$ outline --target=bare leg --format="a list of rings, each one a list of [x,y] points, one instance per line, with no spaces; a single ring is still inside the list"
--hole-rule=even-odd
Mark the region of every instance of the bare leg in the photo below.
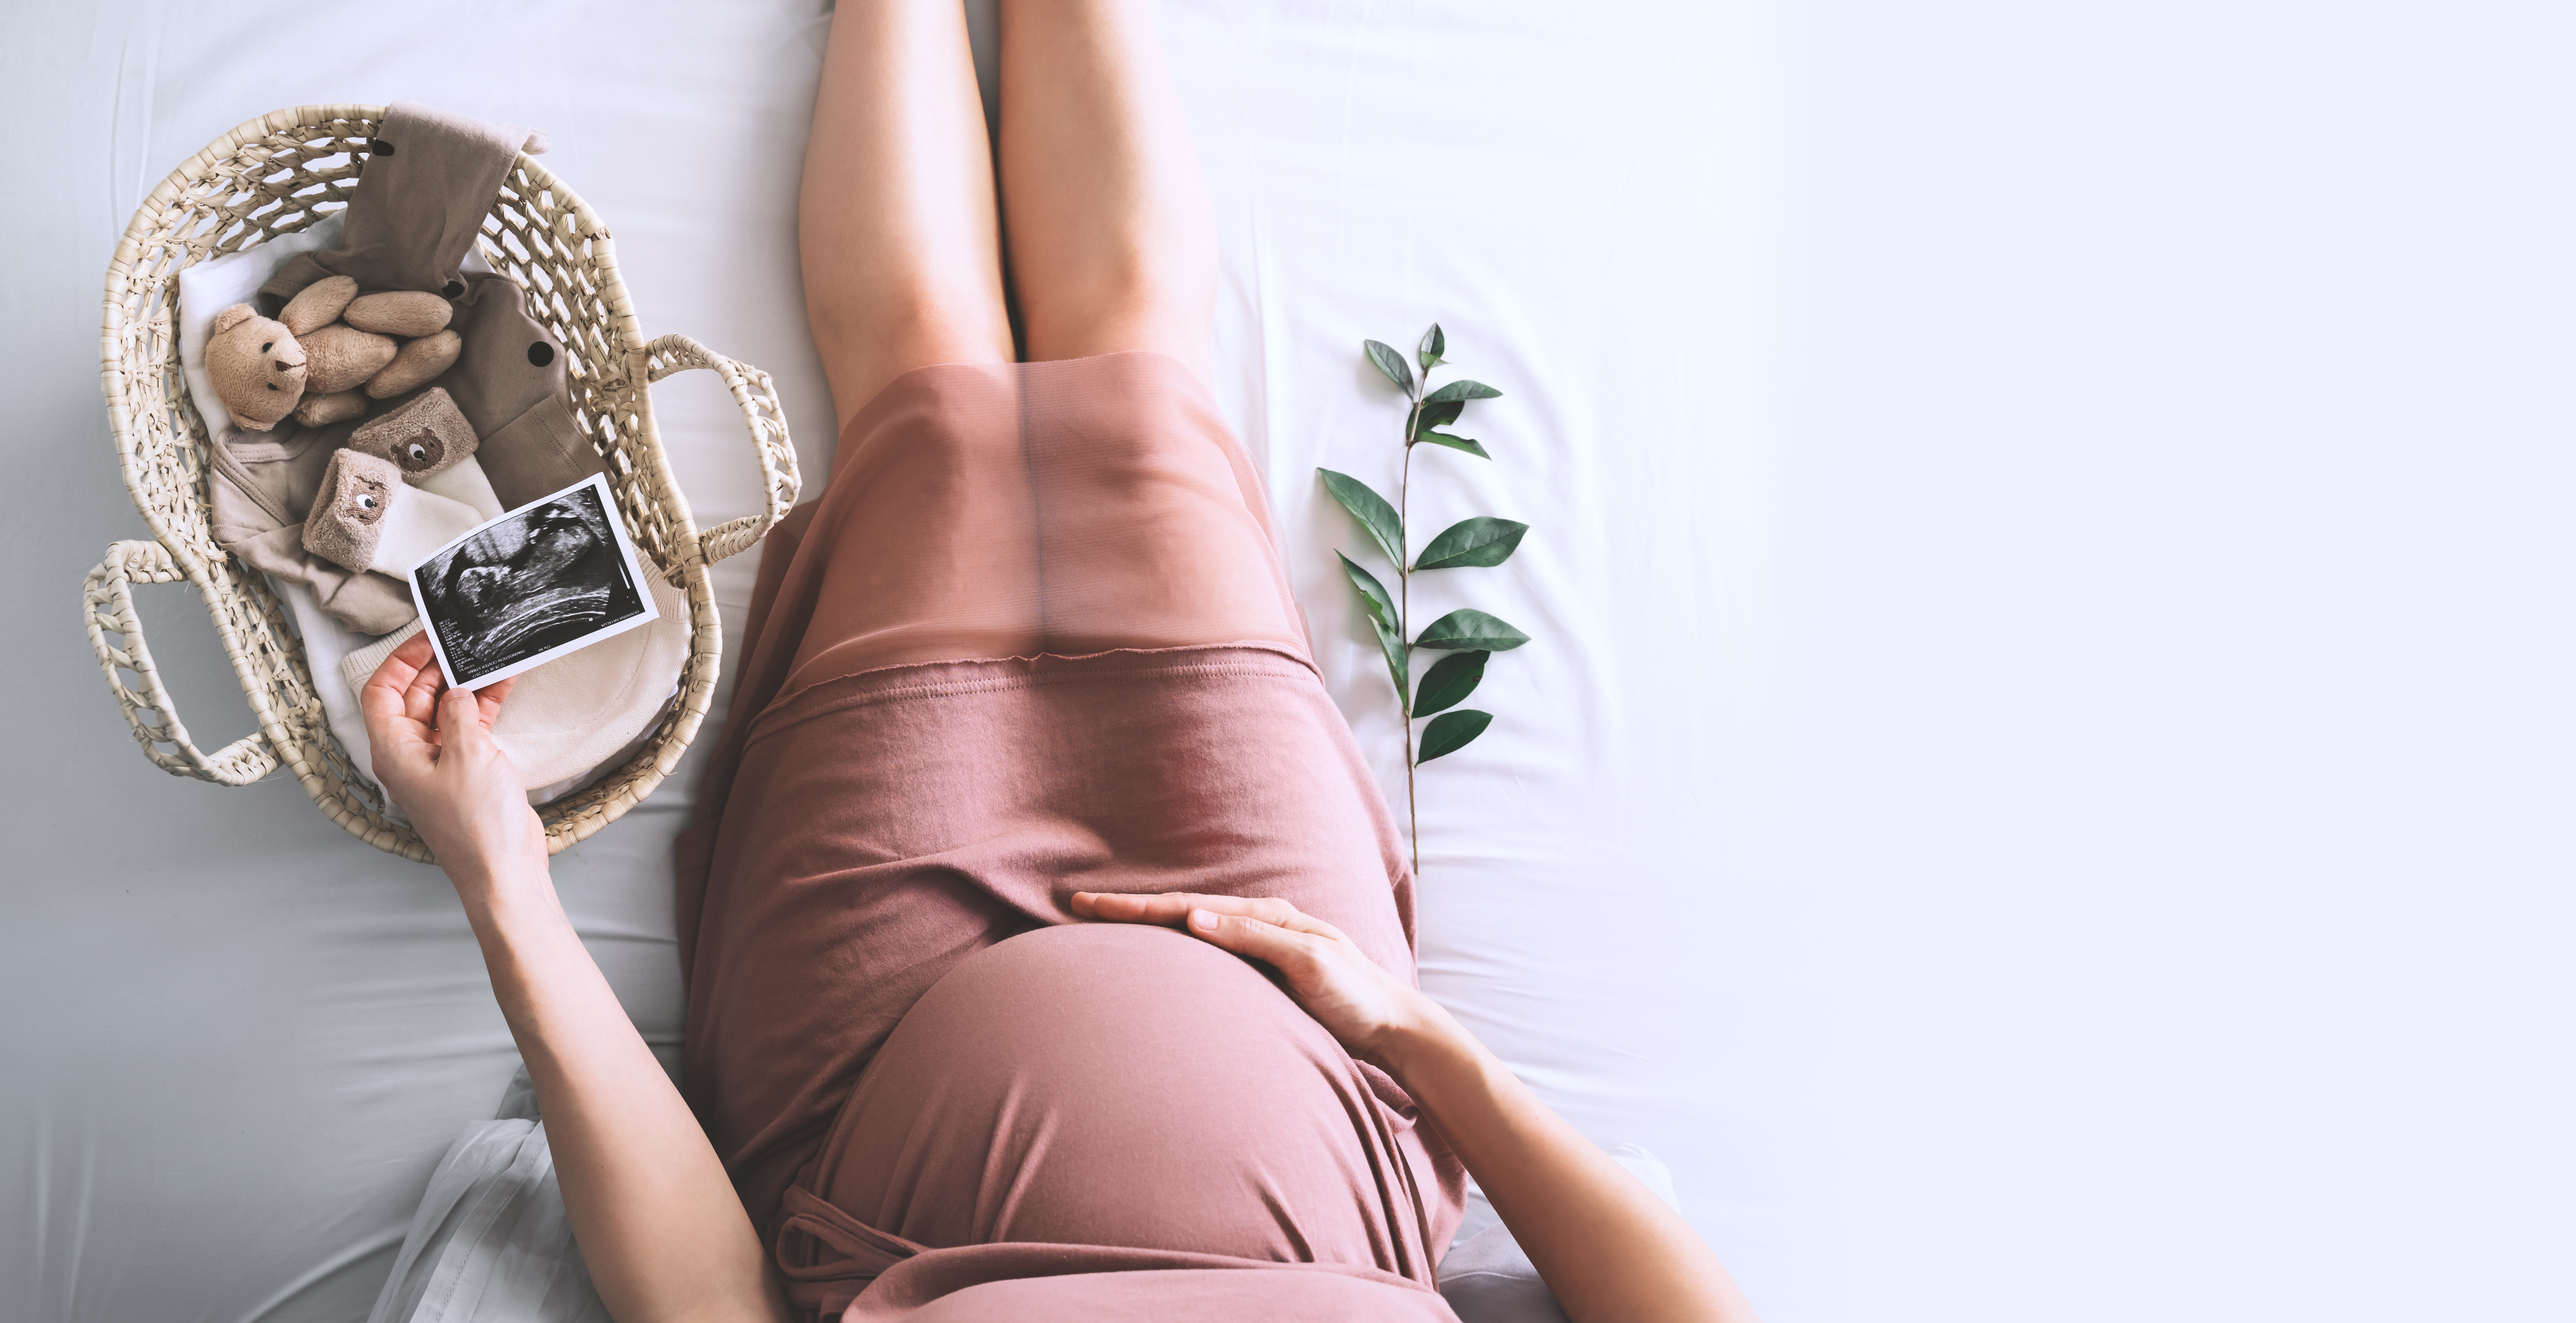
[[[844,0],[834,20],[805,165],[800,206],[800,241],[808,315],[842,425],[902,372],[936,363],[1010,363],[1014,352],[1003,300],[991,159],[963,16],[957,0]]]
[[[1213,222],[1198,159],[1154,41],[1148,16],[1136,0],[1003,0],[1001,15],[1001,178],[1013,274],[1032,362],[1136,350],[1160,351],[1208,381],[1217,269]]]

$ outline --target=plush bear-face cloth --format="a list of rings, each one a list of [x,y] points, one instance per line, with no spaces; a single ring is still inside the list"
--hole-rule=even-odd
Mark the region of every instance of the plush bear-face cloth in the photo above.
[[[333,455],[314,506],[304,525],[305,549],[352,570],[371,570],[400,578],[423,559],[484,521],[470,505],[404,483],[401,468],[391,461],[354,450],[340,450]]]
[[[349,448],[394,463],[401,471],[403,482],[474,507],[486,519],[498,516],[503,510],[475,456],[480,441],[445,389],[434,386],[396,410],[361,426],[349,439]]]

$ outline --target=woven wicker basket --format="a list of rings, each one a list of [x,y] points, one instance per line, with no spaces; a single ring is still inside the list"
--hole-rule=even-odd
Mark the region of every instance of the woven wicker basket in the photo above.
[[[234,128],[175,171],[142,202],[107,272],[102,340],[104,389],[128,489],[157,540],[116,542],[84,583],[84,622],[107,679],[147,757],[171,774],[245,786],[286,765],[327,815],[372,846],[427,863],[431,855],[409,826],[386,818],[382,799],[329,728],[291,618],[263,576],[221,550],[209,534],[207,427],[185,390],[176,325],[177,275],[184,267],[305,228],[347,204],[383,107],[336,104],[282,109]],[[520,155],[485,221],[481,249],[495,268],[525,288],[529,313],[550,329],[566,354],[571,410],[605,460],[618,506],[640,553],[688,599],[692,641],[678,691],[639,753],[589,786],[540,810],[551,851],[584,839],[645,798],[671,770],[700,727],[719,673],[720,633],[707,567],[753,544],[794,505],[800,481],[783,414],[766,373],[710,352],[683,335],[644,340],[600,218],[536,160]],[[716,371],[739,405],[767,485],[765,512],[700,531],[670,470],[655,426],[648,384],[693,367]],[[197,585],[257,722],[259,730],[209,754],[192,744],[147,649],[129,585],[184,580]]]

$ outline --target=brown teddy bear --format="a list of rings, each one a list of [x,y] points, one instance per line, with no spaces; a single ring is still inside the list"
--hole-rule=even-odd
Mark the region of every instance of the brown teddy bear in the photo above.
[[[282,322],[259,316],[249,303],[227,306],[216,317],[206,351],[206,369],[220,399],[241,427],[265,431],[296,408],[305,391],[308,374],[307,352]]]
[[[206,355],[208,377],[219,399],[245,429],[265,431],[291,412],[300,424],[318,426],[363,415],[369,399],[386,399],[415,390],[445,372],[461,355],[461,337],[446,327],[454,308],[436,293],[394,290],[361,296],[354,278],[332,275],[297,292],[275,319],[260,317],[248,303],[230,306],[217,315]]]

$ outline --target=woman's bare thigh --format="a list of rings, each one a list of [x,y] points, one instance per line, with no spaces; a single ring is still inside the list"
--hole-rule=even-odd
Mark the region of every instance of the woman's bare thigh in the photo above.
[[[1024,319],[1029,360],[1056,360],[1135,350],[1166,353],[1208,381],[1217,267],[1213,222],[1197,155],[1154,40],[1149,16],[1136,0],[1004,0],[1001,12],[1001,187],[1014,284]]]
[[[1002,293],[997,212],[988,139],[958,0],[870,0],[841,6],[834,20],[803,175],[799,228],[808,316],[842,424],[901,373],[934,363],[1007,363],[1015,357]]]

